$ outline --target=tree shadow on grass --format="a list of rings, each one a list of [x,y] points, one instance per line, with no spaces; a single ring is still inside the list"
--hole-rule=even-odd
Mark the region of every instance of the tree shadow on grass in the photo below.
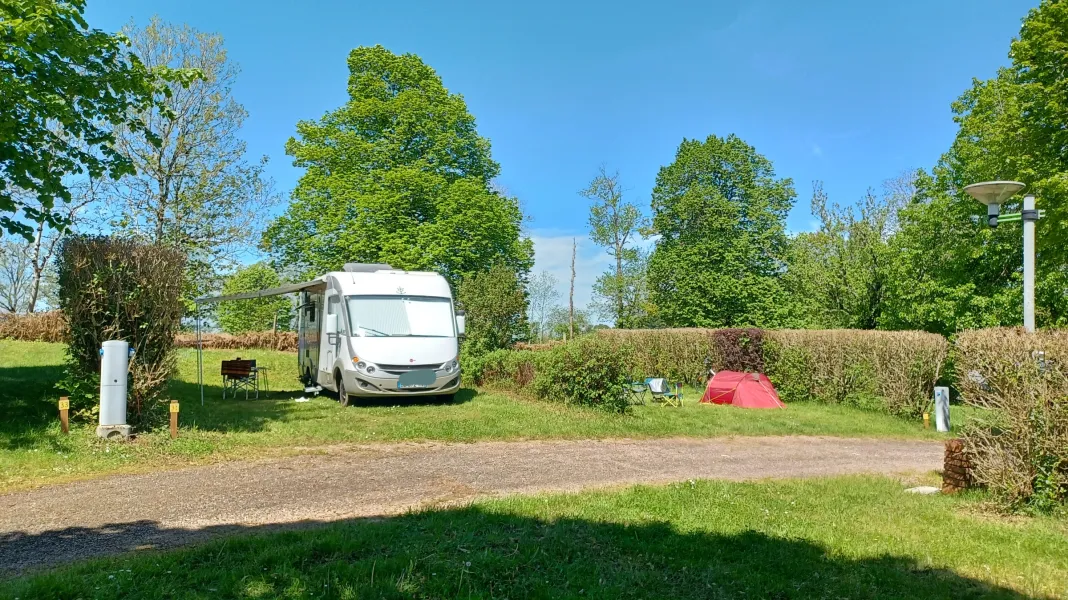
[[[63,365],[44,365],[21,367],[0,367],[0,450],[12,450],[30,447],[46,447],[52,450],[63,450],[66,446],[45,431],[58,427],[58,411],[56,401],[61,393],[55,386],[63,376]],[[256,432],[265,430],[270,423],[305,417],[288,406],[305,392],[289,390],[267,392],[261,389],[258,399],[253,392],[246,401],[243,391],[237,398],[224,398],[221,385],[205,384],[204,389],[204,406],[200,405],[201,393],[199,384],[175,378],[168,383],[167,398],[180,401],[181,407],[181,423],[195,426],[200,430],[216,432]],[[354,398],[353,406],[346,408],[333,404],[335,410],[357,410],[368,407],[385,407],[401,405],[440,405],[461,404],[475,399],[476,390],[462,388],[450,403],[433,396],[391,396],[379,398]],[[165,430],[167,426],[166,407],[158,406],[153,409],[160,413],[153,421],[157,430]]]
[[[294,403],[297,398],[313,396],[300,391],[273,391],[268,394],[261,390],[258,399],[252,391],[247,400],[243,391],[235,398],[229,397],[222,399],[222,386],[204,385],[204,406],[200,405],[200,389],[198,383],[175,380],[169,384],[170,396],[181,403],[181,423],[195,424],[199,430],[217,432],[257,432],[266,429],[271,423],[314,418],[298,410]],[[472,389],[461,389],[451,402],[432,396],[397,396],[362,398],[353,397],[350,406],[342,407],[336,401],[336,396],[325,392],[318,397],[330,404],[318,404],[323,410],[356,411],[367,408],[401,406],[441,406],[444,411],[451,405],[457,405],[472,401],[478,393]]]
[[[191,596],[229,598],[288,596],[287,591],[303,590],[326,597],[527,598],[996,598],[1037,598],[960,575],[950,570],[924,566],[911,557],[884,555],[855,559],[842,556],[808,540],[780,538],[749,530],[735,534],[681,533],[667,523],[625,525],[568,518],[549,521],[471,507],[386,518],[260,526],[226,526],[192,530],[163,528],[148,520],[88,529],[74,528],[37,534],[0,534],[0,562],[11,576],[21,569],[25,578],[0,584],[0,595],[31,597],[77,597],[99,585],[121,586],[124,598]],[[122,557],[111,563],[90,562],[35,577],[28,569],[137,549],[150,551]],[[245,533],[173,553],[154,550]]]
[[[60,395],[54,384],[63,377],[63,367],[59,365],[41,365],[43,366],[0,367],[0,449],[14,449],[39,439],[40,432],[58,423],[58,407],[55,401]]]

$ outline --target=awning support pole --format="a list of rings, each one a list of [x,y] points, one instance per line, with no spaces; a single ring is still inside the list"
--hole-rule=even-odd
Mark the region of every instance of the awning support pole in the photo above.
[[[204,407],[204,386],[203,375],[202,344],[200,313],[200,302],[195,303],[196,309],[196,321],[197,343],[198,380],[200,391],[201,406]]]

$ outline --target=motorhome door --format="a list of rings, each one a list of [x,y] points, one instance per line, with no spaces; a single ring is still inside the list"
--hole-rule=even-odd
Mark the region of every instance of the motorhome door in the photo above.
[[[320,382],[326,382],[332,387],[334,383],[332,373],[340,346],[344,326],[342,322],[341,297],[333,290],[327,290],[326,309],[322,327],[320,358],[319,364],[320,374]],[[334,332],[329,332],[329,326],[333,323],[337,325]]]

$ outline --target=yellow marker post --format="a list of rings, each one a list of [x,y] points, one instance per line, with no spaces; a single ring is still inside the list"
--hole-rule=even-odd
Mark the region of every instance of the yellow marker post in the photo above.
[[[170,420],[170,434],[172,439],[176,439],[178,435],[178,425],[179,401],[171,401],[169,406]]]
[[[61,429],[64,434],[69,434],[69,418],[68,414],[69,410],[69,397],[61,397],[58,403],[59,415],[61,422]]]

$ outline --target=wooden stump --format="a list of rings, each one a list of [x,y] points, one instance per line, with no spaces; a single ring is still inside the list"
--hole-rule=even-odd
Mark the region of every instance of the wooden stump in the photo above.
[[[971,471],[972,466],[968,456],[964,449],[963,440],[955,439],[945,442],[945,451],[942,492],[949,494],[955,493],[969,488],[972,483]]]

